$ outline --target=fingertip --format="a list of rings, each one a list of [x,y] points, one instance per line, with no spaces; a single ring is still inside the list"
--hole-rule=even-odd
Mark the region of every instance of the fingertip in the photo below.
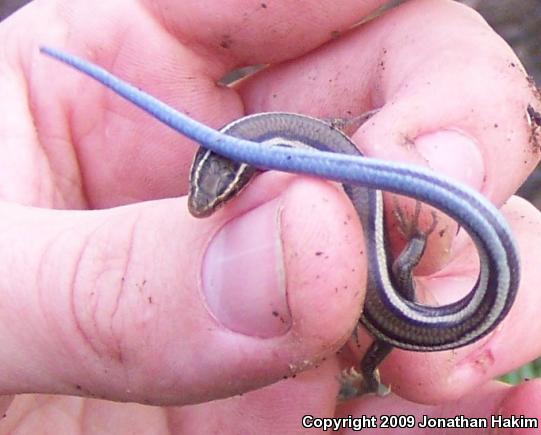
[[[258,177],[239,198],[204,223],[209,226],[210,241],[204,257],[215,254],[213,243],[221,244],[219,258],[227,258],[232,275],[228,279],[242,287],[240,291],[222,278],[214,281],[211,289],[202,289],[210,315],[220,324],[209,329],[201,328],[198,341],[205,344],[206,352],[200,353],[199,370],[208,376],[195,376],[194,384],[188,387],[195,393],[189,398],[191,402],[230,395],[255,389],[313,367],[338,349],[350,335],[358,319],[364,292],[365,268],[360,223],[350,203],[337,186],[320,180],[267,173]],[[232,241],[236,236],[244,239],[240,252],[236,252],[237,242]],[[261,294],[256,285],[259,276],[260,286],[270,284]],[[271,237],[256,234],[270,229]],[[208,267],[222,267],[213,261]],[[246,278],[249,284],[246,288],[241,281]],[[240,218],[242,224],[231,223]],[[206,286],[204,275],[200,285]],[[262,269],[268,269],[264,274],[258,275]],[[219,362],[213,355],[220,355]],[[277,302],[284,296],[285,302]]]
[[[359,314],[366,268],[363,262],[363,246],[359,221],[350,203],[336,186],[323,181],[297,177],[269,175],[262,175],[234,205],[220,219],[226,221],[213,236],[204,254],[201,283],[206,302],[214,316],[228,329],[247,335],[268,338],[282,335],[292,327],[297,335],[313,334],[312,328],[316,328],[321,339],[327,331],[329,338],[339,330],[341,340],[344,331],[350,331]],[[260,204],[250,191],[258,191],[272,180],[284,184],[282,189],[273,186],[277,197],[266,191],[268,201]],[[257,206],[242,210],[256,199]],[[332,323],[332,328],[321,328],[322,323]]]
[[[349,335],[357,320],[361,309],[366,278],[365,249],[359,220],[350,202],[337,186],[320,180],[308,179],[299,177],[292,183],[284,200],[284,212],[282,220],[282,239],[286,241],[284,251],[287,264],[287,273],[288,287],[295,290],[289,297],[291,308],[302,313],[302,321],[298,325],[297,333],[308,334],[328,340],[340,330],[340,337],[334,336],[332,341],[344,340],[343,334]]]

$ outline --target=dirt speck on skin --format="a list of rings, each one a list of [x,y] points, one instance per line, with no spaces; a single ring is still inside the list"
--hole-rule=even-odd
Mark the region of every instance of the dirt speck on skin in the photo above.
[[[529,142],[532,152],[537,153],[541,152],[541,114],[533,105],[529,104],[526,110],[526,116],[530,130],[530,135]],[[528,86],[532,91],[538,107],[541,107],[541,90],[536,84],[534,78],[531,76],[527,76],[527,80]]]
[[[341,32],[337,30],[333,30],[331,33],[331,38],[335,39],[339,37],[340,37],[341,33]]]
[[[531,76],[527,76],[527,80],[528,86],[532,91],[537,102],[541,105],[541,89],[537,86],[535,81],[533,77]]]
[[[219,46],[225,49],[229,49],[233,43],[233,41],[231,35],[225,34],[226,35],[222,35]]]
[[[532,152],[537,153],[541,152],[541,113],[537,112],[530,104],[527,109],[527,118],[530,129],[530,134],[529,143],[531,147]]]
[[[531,123],[535,126],[541,126],[541,113],[537,112],[530,104],[527,109],[527,112],[530,118]]]

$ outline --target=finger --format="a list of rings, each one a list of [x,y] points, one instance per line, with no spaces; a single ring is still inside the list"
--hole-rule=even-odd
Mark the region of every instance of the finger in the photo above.
[[[233,60],[239,64],[248,65],[277,63],[297,57],[308,52],[330,40],[335,39],[358,23],[378,7],[388,3],[383,0],[353,1],[336,3],[330,0],[321,0],[303,3],[280,0],[271,2],[247,0],[226,0],[219,4],[202,2],[195,0],[180,2],[172,0],[162,0],[157,2],[146,1],[147,6],[179,40],[189,44],[203,46],[215,57]]]
[[[73,426],[71,433],[76,432],[94,433],[99,430],[109,432],[113,426],[115,433],[141,433],[164,434],[189,433],[194,435],[220,432],[229,433],[300,433],[302,418],[305,413],[316,415],[331,415],[334,411],[336,388],[336,358],[331,358],[319,367],[266,387],[230,398],[189,406],[163,408],[132,403],[116,403],[111,401],[84,399],[76,397],[53,395],[18,395],[2,421],[2,427],[5,433],[19,432],[34,433],[43,433],[45,428],[51,432],[60,427],[63,432],[67,432],[67,428]],[[84,413],[77,412],[84,408]]]
[[[501,209],[510,224],[521,255],[521,281],[516,300],[509,314],[495,331],[487,337],[469,346],[451,351],[431,353],[419,353],[394,350],[381,366],[383,382],[389,385],[396,394],[414,401],[424,403],[438,403],[459,398],[470,391],[474,391],[486,381],[509,372],[541,355],[541,321],[537,308],[541,302],[538,285],[541,279],[541,275],[535,254],[541,241],[541,213],[526,201],[515,196]],[[462,261],[449,266],[446,271],[423,280],[422,286],[427,288],[430,293],[437,295],[439,303],[445,304],[472,286],[477,276],[472,271],[473,258],[476,254],[472,248]],[[368,337],[363,336],[361,340],[363,344],[369,342]],[[454,278],[449,279],[449,274]]]
[[[170,419],[172,426],[187,433],[200,434],[212,433],[219,424],[221,432],[253,433],[301,433],[303,416],[309,414],[323,416],[334,415],[337,386],[336,375],[338,368],[335,357],[315,369],[302,373],[297,376],[243,395],[193,406],[172,409]]]
[[[349,402],[339,408],[337,416],[342,417],[352,416],[356,417],[376,415],[377,428],[382,428],[387,423],[386,433],[393,434],[399,434],[405,432],[413,434],[421,434],[434,431],[447,434],[462,433],[466,430],[478,430],[491,433],[500,430],[514,433],[513,429],[530,428],[537,428],[541,412],[540,402],[541,392],[541,382],[537,380],[513,387],[497,382],[491,382],[480,387],[473,393],[457,401],[435,406],[421,405],[405,400],[393,395],[382,398],[368,397]],[[346,430],[342,433],[354,433]],[[370,430],[365,425],[364,430]]]
[[[476,13],[456,3],[422,0],[408,2],[373,21],[352,31],[348,36],[318,49],[295,62],[274,67],[242,83],[242,95],[248,112],[282,110],[305,113],[320,117],[349,117],[377,108],[381,109],[352,136],[361,150],[371,156],[423,165],[472,186],[500,206],[518,187],[539,159],[538,147],[533,142],[526,116],[527,104],[538,105],[534,96],[534,89],[511,50],[482,20]],[[451,247],[457,226],[439,212],[437,228],[429,239],[429,245],[419,272],[426,274],[440,269],[464,243]],[[431,219],[428,207],[423,207],[422,228],[428,227]],[[393,210],[392,203],[387,202],[386,210]],[[396,227],[391,230],[391,236],[397,237]]]
[[[47,392],[159,404],[184,404],[210,400],[251,390],[303,371],[338,349],[353,331],[363,294],[358,284],[364,280],[364,266],[359,252],[361,228],[351,217],[354,211],[337,187],[324,182],[269,173],[259,177],[240,199],[210,219],[196,220],[187,214],[185,199],[158,201],[90,213],[45,210],[2,204],[0,255],[2,303],[0,313],[3,324],[0,334],[2,373],[0,377],[0,393]]]
[[[83,76],[39,55],[38,46],[47,45],[65,49],[97,63],[195,118],[215,127],[220,127],[244,114],[242,101],[234,90],[216,84],[226,73],[240,65],[289,59],[320,44],[346,29],[383,1],[353,1],[338,7],[330,0],[321,0],[305,5],[282,1],[267,5],[262,1],[232,0],[209,5],[201,2],[137,2],[122,0],[113,2],[55,1],[33,3],[2,24],[0,35],[5,46],[0,62],[5,66],[0,71],[1,107],[13,122],[2,124],[0,135],[17,150],[17,170],[0,171],[0,185],[11,185],[17,200],[40,206],[100,208],[144,200],[175,196],[187,190],[187,175],[195,144],[153,120],[149,116]],[[29,177],[10,177],[13,173],[40,174],[41,198],[22,192]]]
[[[284,109],[326,117],[344,117],[377,108],[381,109],[365,123],[354,137],[361,149],[375,156],[421,164],[430,163],[431,151],[426,135],[440,131],[461,133],[473,142],[469,147],[451,136],[436,156],[441,159],[441,166],[452,154],[450,149],[455,143],[460,154],[451,161],[445,172],[460,164],[451,175],[470,185],[485,181],[487,196],[501,204],[532,169],[539,157],[535,150],[524,146],[531,139],[526,116],[527,104],[536,104],[533,88],[513,52],[474,11],[456,3],[430,0],[408,2],[350,33],[347,38],[340,39],[313,52],[294,63],[274,67],[242,83],[242,94],[249,112]],[[486,166],[480,181],[475,174],[475,167],[465,173],[462,163],[466,156],[469,164]],[[305,98],[290,98],[292,93],[309,95]],[[501,166],[512,170],[513,174],[505,174],[500,171]],[[461,32],[449,32],[450,28],[461,27]],[[461,98],[452,98],[458,91]]]

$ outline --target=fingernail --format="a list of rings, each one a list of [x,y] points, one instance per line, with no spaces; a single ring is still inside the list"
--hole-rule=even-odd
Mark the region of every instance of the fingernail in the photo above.
[[[442,173],[454,179],[462,182],[475,189],[480,189],[483,185],[483,181],[485,174],[484,160],[477,142],[472,138],[462,133],[451,130],[442,130],[418,136],[415,140],[415,146],[417,150],[427,161],[430,168],[437,172]]]
[[[280,199],[276,198],[238,217],[224,225],[211,242],[204,257],[202,273],[202,284],[208,307],[216,319],[227,328],[233,331],[247,335],[267,338],[282,335],[288,330],[291,324],[291,317],[287,301],[284,264],[280,232]]]

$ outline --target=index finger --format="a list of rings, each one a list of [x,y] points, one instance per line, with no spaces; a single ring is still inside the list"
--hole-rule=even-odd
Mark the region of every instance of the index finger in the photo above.
[[[3,24],[2,39],[6,45],[3,62],[9,65],[0,81],[0,92],[9,96],[0,102],[4,113],[12,113],[14,122],[4,126],[1,136],[12,137],[14,131],[23,132],[29,137],[24,141],[30,151],[19,166],[29,166],[32,173],[36,154],[43,154],[56,180],[69,179],[64,190],[80,186],[80,199],[74,202],[91,207],[105,207],[142,200],[179,195],[186,190],[188,170],[193,149],[189,141],[151,119],[147,115],[85,78],[39,56],[37,47],[44,44],[66,49],[106,68],[193,117],[215,127],[242,116],[244,109],[242,100],[234,90],[218,85],[217,81],[227,72],[242,65],[285,61],[314,48],[349,28],[382,1],[347,1],[340,4],[327,0],[308,2],[233,0],[222,2],[182,1],[135,2],[125,0],[113,2],[56,1],[31,4]],[[14,183],[14,177],[6,177],[2,182]],[[18,105],[13,102],[27,100],[27,104]],[[26,183],[28,177],[21,177],[19,183]]]

